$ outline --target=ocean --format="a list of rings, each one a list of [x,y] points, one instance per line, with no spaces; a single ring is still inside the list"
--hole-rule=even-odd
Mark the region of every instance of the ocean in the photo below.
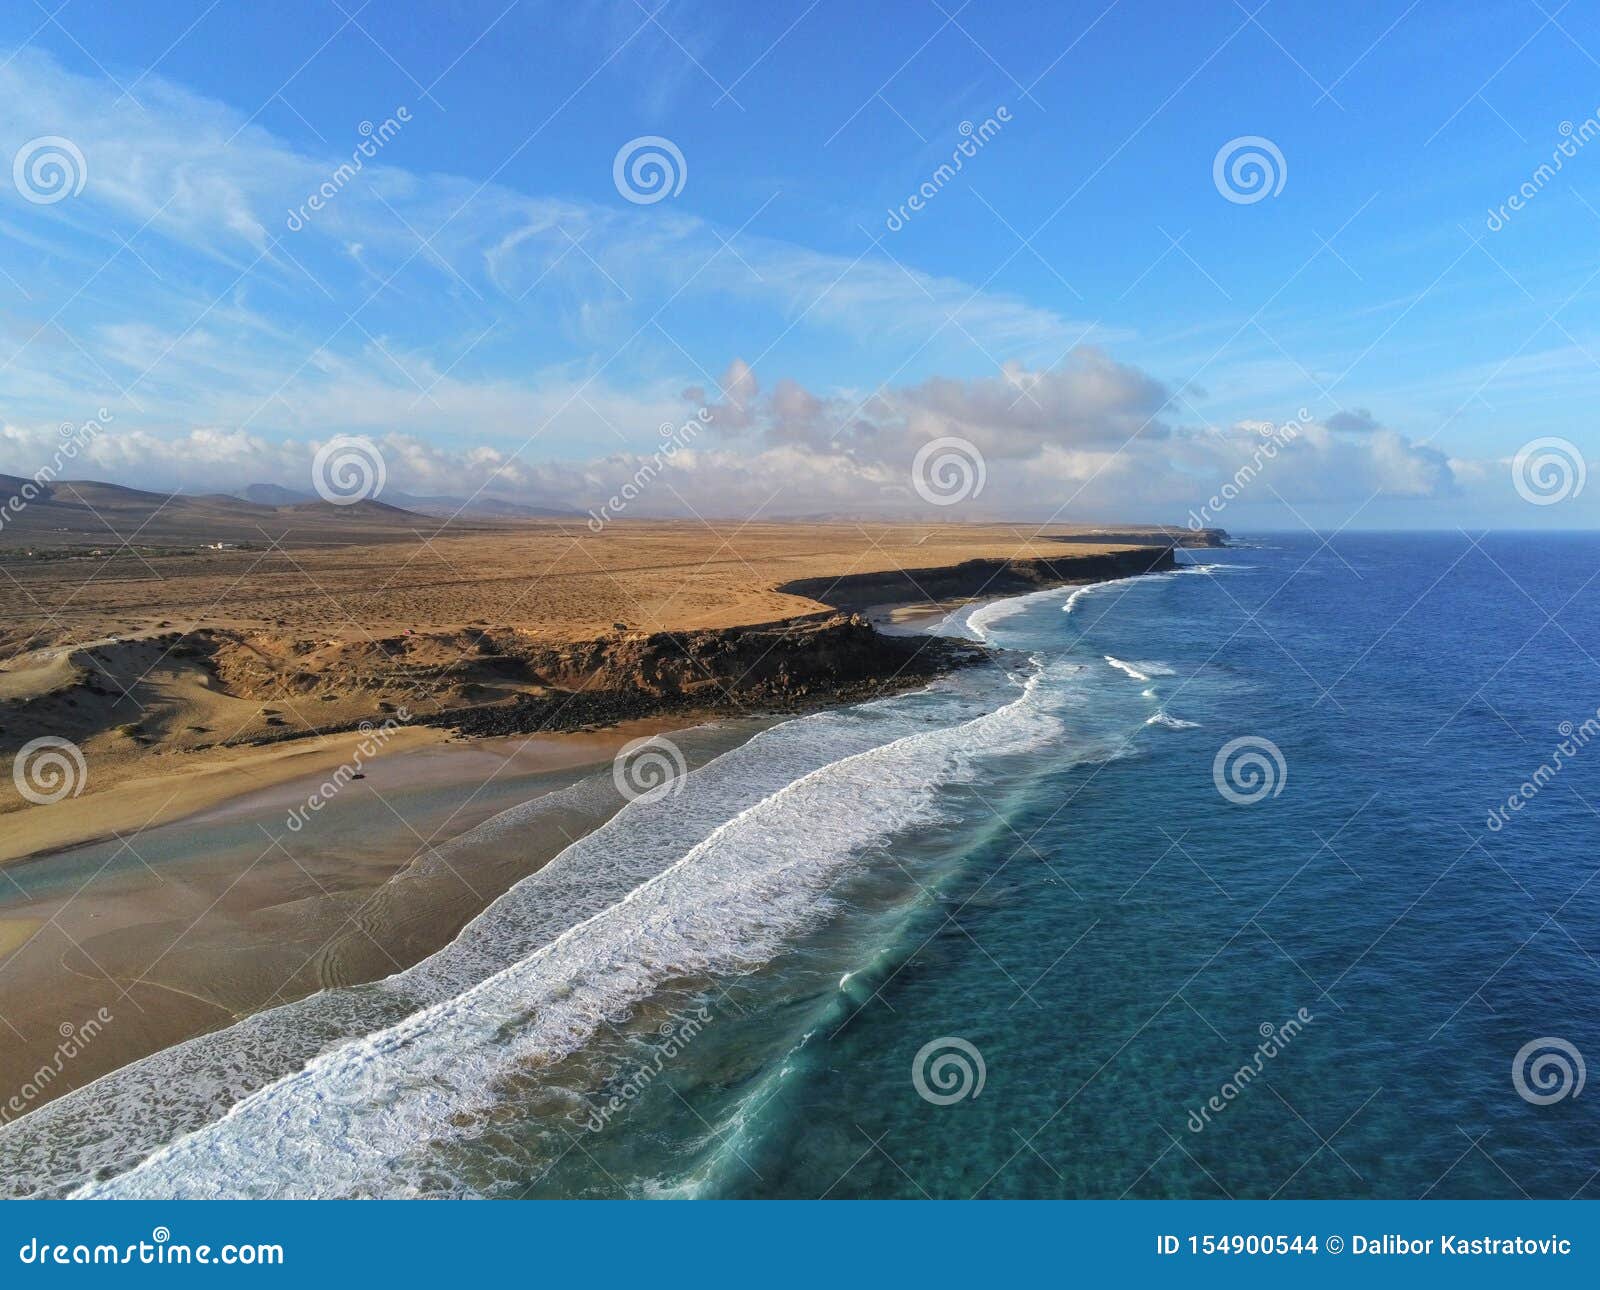
[[[994,658],[920,691],[779,722],[633,802],[494,902],[447,948],[384,982],[324,991],[140,1062],[0,1129],[0,1170],[35,1193],[128,1196],[833,1197],[1562,1197],[1593,1194],[1600,1174],[1600,1111],[1581,1085],[1600,1046],[1600,862],[1592,845],[1600,818],[1600,540],[1591,535],[1260,535],[1227,550],[1181,551],[1178,571],[965,607],[938,628],[988,642]],[[543,813],[572,810],[601,785],[580,780],[498,822],[535,837]]]

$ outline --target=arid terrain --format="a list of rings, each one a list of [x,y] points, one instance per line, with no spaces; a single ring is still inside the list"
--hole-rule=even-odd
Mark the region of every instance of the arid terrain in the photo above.
[[[443,944],[485,901],[602,817],[577,813],[532,838],[518,832],[442,866],[432,862],[441,846],[569,768],[607,763],[625,740],[716,716],[735,719],[711,739],[735,739],[772,713],[903,688],[962,661],[974,648],[873,625],[976,598],[1123,575],[1169,564],[1174,541],[1202,544],[1215,537],[1155,529],[854,523],[613,522],[595,533],[581,519],[433,518],[387,506],[170,498],[102,485],[59,485],[0,525],[0,861],[35,860],[8,873],[16,890],[0,923],[0,1018],[26,1038],[0,1066],[13,1083],[50,1064],[60,1022],[109,1012],[118,1023],[43,1099],[153,1050],[325,985],[379,977]],[[282,822],[336,768],[362,771],[309,843]]]
[[[1118,529],[946,524],[615,522],[594,533],[584,521],[432,518],[376,503],[269,506],[227,498],[171,498],[103,485],[59,484],[0,528],[0,755],[47,734],[72,741],[89,762],[88,795],[156,776],[177,786],[162,818],[227,795],[229,781],[285,760],[302,773],[340,753],[361,726],[394,719],[486,734],[594,727],[659,711],[779,706],[913,680],[936,665],[882,639],[853,612],[890,603],[937,603],[1143,568],[1179,535],[1147,526]],[[62,809],[29,807],[9,775],[0,787],[0,813],[25,809],[39,835],[24,838],[13,816],[6,855],[83,837]],[[137,826],[146,794],[96,824]],[[405,729],[396,748],[443,737],[437,730]]]

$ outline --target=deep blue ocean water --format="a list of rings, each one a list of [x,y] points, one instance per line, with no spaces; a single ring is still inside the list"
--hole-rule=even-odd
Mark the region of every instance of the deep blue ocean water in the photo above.
[[[342,1044],[105,1186],[117,1194],[670,1195],[825,1197],[1572,1197],[1600,1186],[1600,1093],[1573,1093],[1584,1058],[1600,1055],[1600,724],[1600,567],[1600,539],[1583,534],[1264,536],[1234,550],[1182,553],[1201,568],[961,611],[950,626],[988,639],[997,661],[915,694],[781,724],[689,775],[676,794],[634,806],[488,909],[457,946],[388,983],[325,994],[256,1021],[253,1042],[316,1017]],[[93,1103],[77,1093],[35,1119],[39,1154],[13,1126],[0,1148],[60,1168],[62,1139],[92,1138]],[[1521,808],[1490,819],[1526,783]]]
[[[1486,820],[1600,704],[1600,542],[1586,537],[1396,535],[1262,538],[1262,547],[1203,555],[1230,567],[1214,575],[1136,581],[1084,598],[1069,617],[1052,596],[991,629],[997,642],[1083,660],[1154,661],[1149,687],[1107,669],[1081,725],[1130,737],[1132,754],[1114,762],[1019,766],[984,794],[993,814],[904,940],[911,952],[884,960],[880,992],[816,1036],[784,1090],[766,1104],[747,1167],[726,1169],[716,1190],[739,1195],[1490,1197],[1591,1195],[1600,1165],[1600,1100],[1592,1093],[1537,1107],[1516,1094],[1511,1061],[1528,1040],[1556,1036],[1591,1058],[1600,1053],[1600,745],[1583,750],[1496,832]],[[937,1107],[916,1096],[908,1078],[920,1045],[941,1035],[964,1037],[983,1054],[986,1078],[979,1097]],[[1242,735],[1273,740],[1287,766],[1280,793],[1246,806],[1224,800],[1211,773],[1219,746]],[[1281,1025],[1304,1007],[1312,1018],[1243,1092],[1194,1132],[1190,1116],[1257,1052],[1263,1025]],[[1141,703],[1197,725],[1191,729],[1140,729]]]
[[[1200,555],[1228,567],[1215,575],[1137,580],[1082,598],[1068,617],[1058,592],[990,628],[995,642],[1084,662],[1096,693],[1066,738],[1127,737],[1132,749],[1120,760],[1056,765],[1047,748],[984,785],[955,863],[867,977],[876,993],[841,991],[744,1138],[751,1144],[717,1174],[717,1194],[814,1196],[1572,1196],[1600,1171],[1600,1101],[1593,1094],[1535,1107],[1515,1093],[1511,1061],[1526,1041],[1552,1035],[1600,1055],[1600,745],[1584,751],[1497,833],[1485,821],[1600,704],[1600,543],[1591,537],[1397,535],[1263,538],[1261,547]],[[943,1035],[966,1038],[985,1060],[980,1096],[939,1107],[917,1096],[909,1077],[920,1046]],[[1211,774],[1219,746],[1241,735],[1272,739],[1288,768],[1280,793],[1247,806],[1224,800]],[[1193,1132],[1190,1118],[1259,1049],[1263,1025],[1280,1026],[1304,1007],[1312,1018],[1247,1089]],[[701,1086],[701,1114],[713,1122],[727,1093]],[[1146,685],[1104,664],[1105,654],[1145,669]],[[1196,728],[1144,727],[1158,708]]]

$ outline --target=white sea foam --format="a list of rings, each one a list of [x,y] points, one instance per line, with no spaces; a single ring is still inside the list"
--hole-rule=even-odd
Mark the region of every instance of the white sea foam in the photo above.
[[[541,817],[555,810],[590,809],[603,823],[487,906],[450,945],[404,972],[370,985],[331,990],[250,1016],[237,1024],[162,1051],[63,1096],[0,1129],[0,1178],[11,1195],[50,1195],[131,1167],[159,1147],[216,1119],[237,1102],[340,1043],[386,1027],[501,970],[603,909],[684,855],[724,821],[820,766],[926,728],[925,711],[931,701],[952,721],[983,711],[976,701],[953,693],[937,696],[901,696],[781,723],[692,772],[683,793],[632,802],[604,820],[620,801],[607,773],[513,808],[437,849],[428,866],[444,863],[485,840],[539,827]]]
[[[1178,572],[1211,575],[1226,573],[1252,572],[1256,566],[1246,565],[1217,561],[1202,563],[1194,563],[1181,566]]]
[[[1200,728],[1198,723],[1171,716],[1164,709],[1160,709],[1146,720],[1146,725],[1155,725],[1177,730]]]
[[[251,1196],[395,1194],[438,1167],[430,1146],[445,1138],[473,1133],[502,1078],[573,1051],[601,1024],[671,978],[748,969],[770,958],[791,935],[825,912],[828,891],[859,853],[907,827],[939,819],[942,786],[971,780],[988,757],[1028,751],[1060,738],[1061,726],[1040,699],[1037,670],[1010,703],[845,756],[799,776],[726,820],[665,869],[499,972],[378,1032],[350,1041],[233,1106],[227,1115],[154,1154],[131,1172],[81,1189],[83,1196]]]
[[[1147,660],[1126,661],[1110,655],[1104,655],[1104,661],[1110,666],[1123,672],[1135,681],[1147,682],[1157,677],[1176,675],[1174,669],[1165,663]],[[1148,697],[1153,697],[1153,693],[1148,690],[1143,693]]]
[[[991,639],[989,628],[995,623],[1017,615],[1026,609],[1026,597],[1016,597],[981,603],[965,613],[964,624],[970,636],[978,641],[987,642]]]
[[[963,605],[950,611],[932,623],[905,632],[905,634],[923,634],[970,640],[982,643],[987,638],[969,624],[970,616],[981,606]]]
[[[1085,597],[1093,596],[1121,587],[1161,585],[1179,577],[1191,575],[1212,576],[1219,574],[1254,572],[1256,566],[1217,561],[1203,563],[1195,562],[1181,564],[1169,569],[1099,582],[1077,588],[1062,606],[1064,612],[1073,613]]]
[[[1066,594],[1066,588],[1052,587],[1020,595],[986,602],[956,613],[964,614],[963,624],[972,638],[985,642],[992,640],[990,628],[996,623],[1023,613],[1038,604],[1053,602]],[[1072,594],[1085,589],[1079,587]]]
[[[1062,607],[1062,612],[1072,614],[1085,597],[1104,592],[1112,588],[1138,582],[1162,578],[1162,574],[1154,573],[1137,575],[1090,584],[1076,588],[1067,598]]]

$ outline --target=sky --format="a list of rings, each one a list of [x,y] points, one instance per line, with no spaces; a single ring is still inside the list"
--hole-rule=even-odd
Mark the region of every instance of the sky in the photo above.
[[[318,450],[353,439],[380,459],[389,490],[498,498],[632,516],[913,515],[927,520],[1156,521],[1251,529],[1595,527],[1593,404],[1600,358],[1600,39],[1584,6],[1549,0],[1384,0],[1338,8],[1283,0],[1049,3],[629,0],[614,3],[165,0],[21,0],[0,14],[0,358],[0,469],[200,492],[268,483],[312,491]],[[58,460],[64,429],[94,421],[67,469]]]

